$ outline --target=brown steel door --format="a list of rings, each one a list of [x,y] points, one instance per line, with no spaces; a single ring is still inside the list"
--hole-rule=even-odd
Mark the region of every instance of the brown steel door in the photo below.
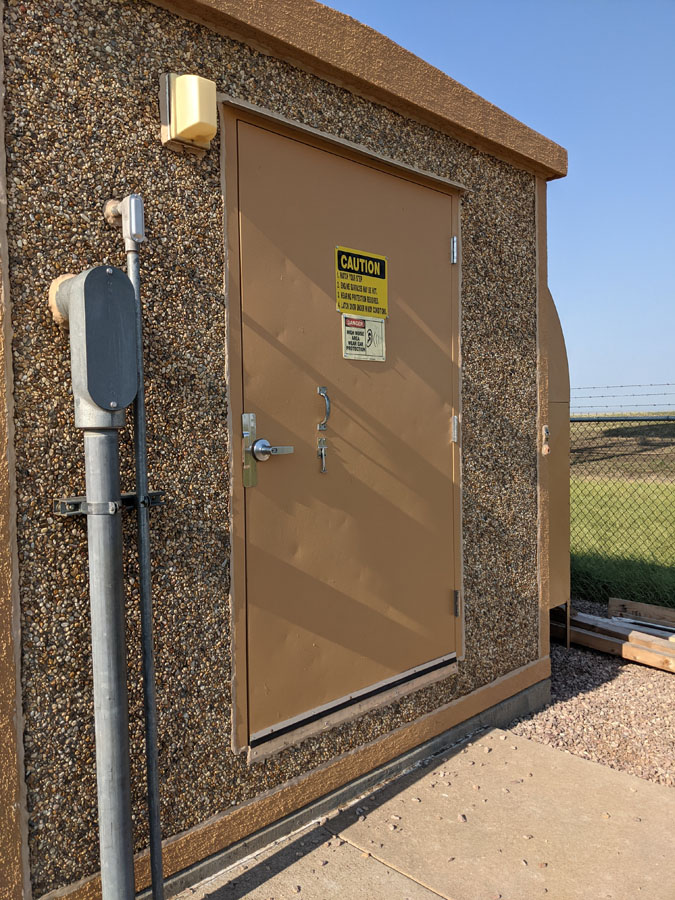
[[[248,733],[255,738],[279,725],[455,651],[454,587],[454,519],[452,421],[456,384],[450,245],[457,199],[449,194],[259,126],[239,121],[237,128],[242,393],[240,410],[257,415],[257,434],[274,445],[293,445],[296,452],[258,463],[258,485],[244,490],[248,711]],[[343,359],[341,320],[335,298],[335,247],[339,245],[387,257],[389,300],[385,362]],[[317,387],[326,386],[332,409],[325,433],[316,430],[326,411]],[[326,437],[326,473],[321,474],[316,440]]]

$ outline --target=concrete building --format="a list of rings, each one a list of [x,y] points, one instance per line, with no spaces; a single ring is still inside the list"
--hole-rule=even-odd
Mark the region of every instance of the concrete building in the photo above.
[[[513,696],[523,711],[544,700],[549,676],[548,608],[568,600],[568,386],[565,350],[546,272],[546,181],[566,174],[566,151],[372,30],[311,0],[263,3],[246,0],[7,0],[4,5],[0,217],[4,373],[0,470],[0,896],[90,898],[100,892],[86,519],[55,515],[53,500],[84,494],[83,440],[73,421],[68,332],[54,323],[46,299],[52,279],[97,265],[125,267],[122,234],[103,219],[104,202],[138,192],[145,202],[147,240],[140,246],[150,489],[166,492],[166,506],[150,511],[162,825],[166,876],[186,869],[408,750]],[[125,512],[124,545],[132,800],[137,890],[149,885],[139,607],[134,514]],[[215,83],[219,130],[202,148],[169,133],[166,74],[194,74]],[[122,491],[134,491],[131,425],[121,432]],[[254,459],[253,437],[295,452]]]

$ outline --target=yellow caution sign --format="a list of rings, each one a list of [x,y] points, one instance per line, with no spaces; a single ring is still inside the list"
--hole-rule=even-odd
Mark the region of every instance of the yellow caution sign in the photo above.
[[[349,248],[337,246],[335,252],[336,298],[338,311],[344,314],[358,314],[369,317],[388,318],[388,263],[386,257]]]

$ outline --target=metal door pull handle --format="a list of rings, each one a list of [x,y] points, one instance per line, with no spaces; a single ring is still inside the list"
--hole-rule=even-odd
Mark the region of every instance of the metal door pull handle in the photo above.
[[[253,456],[259,461],[269,460],[270,456],[276,455],[291,454],[295,451],[293,446],[271,446],[266,439],[258,439],[253,443],[252,450]]]
[[[327,423],[330,416],[331,408],[330,400],[327,393],[327,389],[324,385],[317,387],[317,393],[322,396],[325,402],[325,416],[322,422],[317,425],[317,430],[324,431],[327,429]]]

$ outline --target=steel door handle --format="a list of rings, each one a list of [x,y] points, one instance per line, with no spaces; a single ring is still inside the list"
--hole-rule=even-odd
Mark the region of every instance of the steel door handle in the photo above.
[[[317,393],[322,396],[325,402],[325,416],[322,422],[317,425],[317,430],[322,431],[327,430],[327,424],[331,411],[331,407],[330,400],[327,393],[327,388],[324,386],[317,386]]]
[[[266,439],[258,439],[253,444],[251,449],[252,453],[256,460],[261,461],[269,460],[270,456],[288,454],[294,453],[294,446],[271,446]]]

